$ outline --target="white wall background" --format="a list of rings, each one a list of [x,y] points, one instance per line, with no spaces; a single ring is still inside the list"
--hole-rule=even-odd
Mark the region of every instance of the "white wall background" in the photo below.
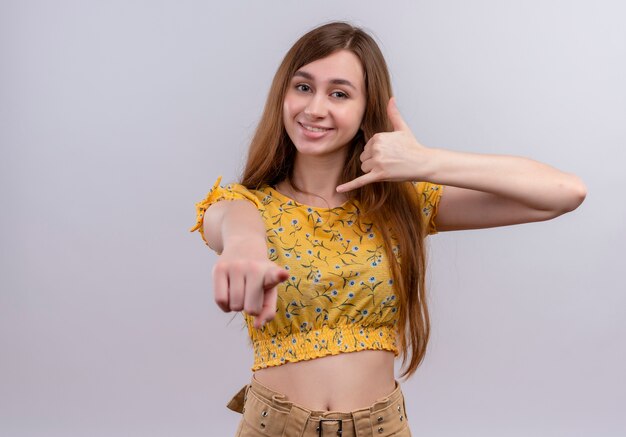
[[[425,363],[404,386],[414,436],[626,436],[626,381],[624,246],[626,242],[626,152],[626,5],[618,0],[422,1],[213,2],[203,1],[3,1],[0,5],[0,435],[13,437],[96,436],[233,436],[238,417],[223,405],[250,377],[251,355],[239,316],[233,321],[213,304],[209,273],[215,257],[189,229],[195,222],[194,207],[221,173],[225,180],[235,180],[278,62],[292,43],[308,29],[331,19],[347,19],[374,31],[388,60],[400,109],[422,144],[458,150],[528,156],[582,176],[590,195],[578,211],[549,222],[488,230],[442,234],[430,238],[433,336]]]

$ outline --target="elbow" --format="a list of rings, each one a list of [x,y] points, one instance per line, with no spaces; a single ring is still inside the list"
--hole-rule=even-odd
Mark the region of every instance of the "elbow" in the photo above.
[[[569,201],[568,208],[567,212],[573,211],[581,205],[585,199],[587,195],[587,188],[584,182],[578,176],[574,176],[572,185],[569,189]]]
[[[587,188],[584,182],[578,176],[572,175],[571,180],[566,185],[562,186],[563,193],[562,198],[562,203],[556,212],[556,216],[564,214],[576,210],[583,202],[587,195]]]

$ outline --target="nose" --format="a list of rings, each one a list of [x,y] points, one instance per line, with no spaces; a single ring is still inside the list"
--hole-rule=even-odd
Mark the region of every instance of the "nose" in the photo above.
[[[311,95],[304,110],[305,115],[311,119],[316,119],[323,118],[327,115],[328,109],[327,107],[326,96],[321,93],[318,93]]]

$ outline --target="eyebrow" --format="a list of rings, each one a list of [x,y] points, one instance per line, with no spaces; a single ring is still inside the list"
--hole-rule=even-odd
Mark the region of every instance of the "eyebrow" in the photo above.
[[[349,81],[345,79],[334,78],[336,79],[331,79],[329,82],[333,84],[344,85],[348,86],[356,90],[356,87]],[[299,70],[294,73],[294,77],[299,76],[309,80],[314,80],[314,76],[309,73],[301,70]]]

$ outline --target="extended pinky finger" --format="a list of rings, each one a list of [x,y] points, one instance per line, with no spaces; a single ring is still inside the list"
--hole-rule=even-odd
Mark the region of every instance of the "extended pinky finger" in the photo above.
[[[337,192],[345,192],[350,191],[376,181],[376,176],[372,173],[367,173],[360,176],[355,179],[344,184],[338,186],[336,189]]]

